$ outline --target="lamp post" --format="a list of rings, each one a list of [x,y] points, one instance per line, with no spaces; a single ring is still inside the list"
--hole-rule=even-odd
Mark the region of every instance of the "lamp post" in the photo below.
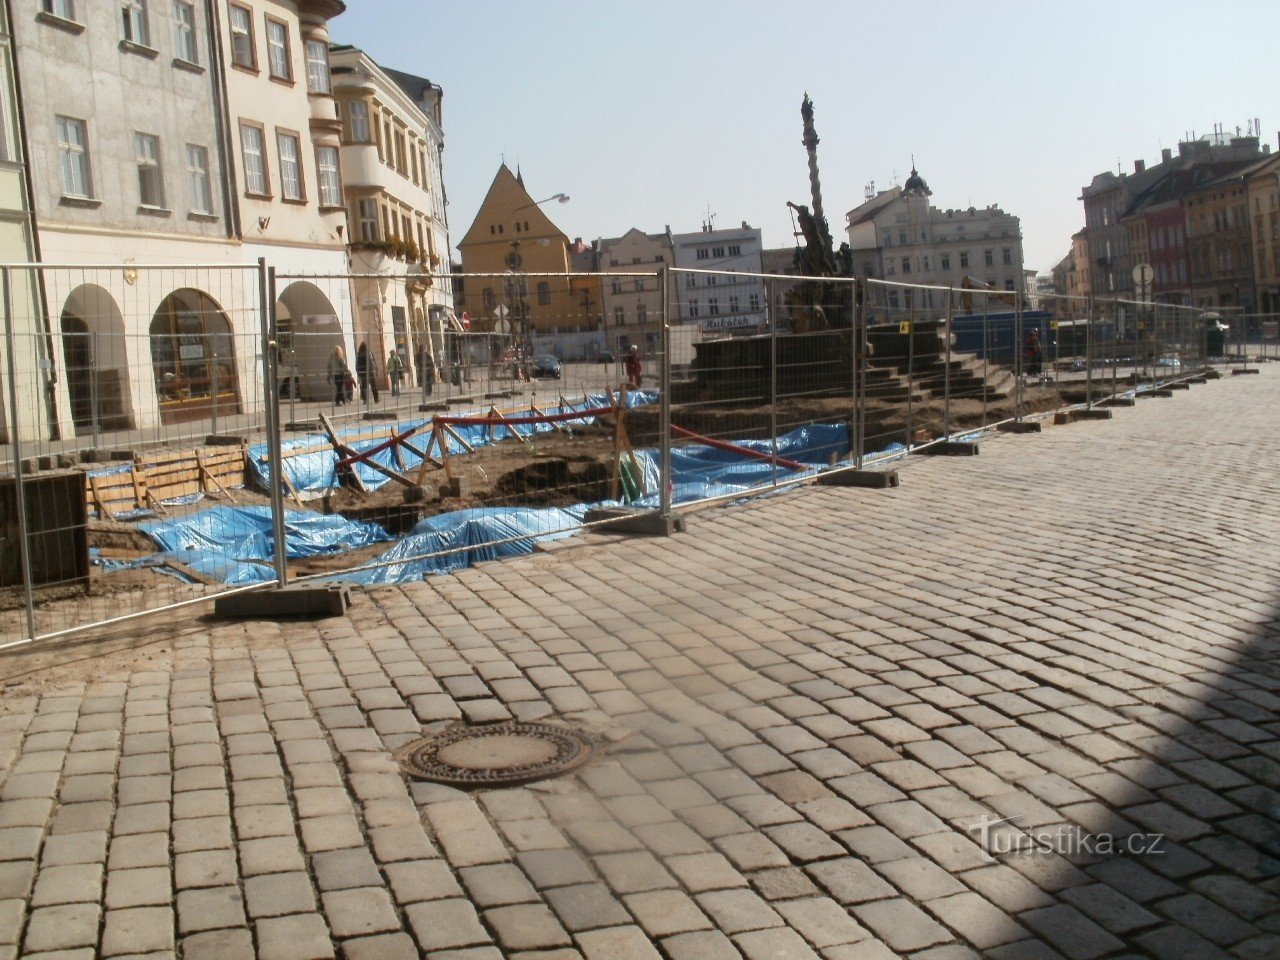
[[[511,252],[507,258],[509,273],[514,274],[513,281],[509,282],[509,300],[513,291],[516,305],[511,328],[513,343],[518,344],[517,352],[523,352],[525,357],[516,359],[527,363],[532,347],[529,325],[529,313],[525,299],[526,289],[519,250],[520,240],[512,240],[511,245]],[[570,202],[570,195],[560,192],[544,199],[524,204],[513,209],[512,215],[525,209],[552,202],[563,204]],[[541,242],[544,246],[547,242],[544,238]]]

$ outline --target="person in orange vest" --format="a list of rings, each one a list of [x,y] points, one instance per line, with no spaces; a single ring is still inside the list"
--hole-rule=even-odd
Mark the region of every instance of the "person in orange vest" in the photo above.
[[[641,384],[643,370],[637,344],[631,344],[625,362],[625,369],[629,386],[638,388]]]

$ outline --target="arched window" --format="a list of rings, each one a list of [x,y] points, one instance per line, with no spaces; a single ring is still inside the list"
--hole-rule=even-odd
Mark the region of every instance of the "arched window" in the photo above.
[[[232,414],[240,412],[234,343],[229,322],[216,302],[205,293],[191,288],[171,293],[160,305],[150,326],[152,363],[162,423],[170,423],[200,419],[217,413]]]

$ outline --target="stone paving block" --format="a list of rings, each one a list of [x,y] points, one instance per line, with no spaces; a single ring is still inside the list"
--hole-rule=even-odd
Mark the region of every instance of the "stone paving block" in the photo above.
[[[461,897],[463,892],[448,865],[442,860],[428,860],[387,864],[385,870],[395,900],[402,905],[431,900],[437,900]]]
[[[662,941],[662,948],[672,960],[740,960],[742,954],[725,935],[717,931],[699,931],[671,936]]]
[[[849,915],[847,910],[826,897],[809,897],[800,899],[782,901],[774,904],[775,908],[784,919],[788,927],[796,931],[815,947],[823,948],[860,942],[869,936],[868,931]]]
[[[103,866],[99,863],[45,867],[39,872],[31,900],[31,907],[44,907],[60,904],[99,902],[102,894]]]
[[[543,904],[519,904],[488,909],[484,913],[485,922],[494,930],[498,944],[504,951],[541,950],[570,945],[572,941],[554,914]]]
[[[855,917],[893,950],[903,953],[919,950],[952,940],[952,936],[947,930],[933,920],[918,907],[901,897],[860,904],[852,908]]]
[[[491,942],[489,935],[481,924],[474,908],[468,901],[461,899],[445,899],[407,905],[404,910],[420,949],[426,953]]]
[[[108,957],[166,952],[172,952],[175,947],[173,910],[171,906],[151,906],[115,910],[107,909],[100,948],[101,956]]]
[[[1018,920],[1043,937],[1053,946],[1073,960],[1088,960],[1119,949],[1124,945],[1121,941],[1094,923],[1073,907],[1066,904],[1059,904],[1049,907],[1028,911],[1018,916]]]
[[[109,871],[147,867],[167,866],[170,862],[170,839],[167,833],[156,833],[117,837],[111,840],[107,866]],[[88,835],[82,847],[84,856],[95,862],[101,860],[101,851],[106,845],[106,837],[104,833],[101,837],[101,846]],[[46,854],[54,842],[52,838],[46,846]]]
[[[400,932],[360,938],[345,941],[342,945],[342,957],[346,960],[418,960],[420,955],[414,941],[408,934]]]
[[[243,900],[240,889],[233,886],[223,886],[179,891],[177,898],[178,928],[183,935],[207,930],[243,926],[246,922]]]
[[[518,853],[516,859],[521,867],[540,890],[558,886],[595,882],[596,876],[586,861],[578,852],[568,849],[556,849],[522,852]]]
[[[619,895],[673,887],[677,885],[676,881],[657,859],[646,851],[599,855],[593,861],[595,867],[603,876],[612,889]]]
[[[324,960],[335,957],[335,950],[325,921],[319,914],[311,913],[275,918],[266,918],[256,922],[259,960]]]
[[[450,862],[457,867],[469,866],[507,861],[509,856],[501,839],[475,803],[469,799],[434,804],[426,811],[440,844]]]
[[[75,903],[33,909],[28,917],[25,935],[23,941],[25,955],[43,951],[61,950],[82,947],[95,947],[98,943],[101,908],[98,903]]]
[[[170,906],[174,901],[173,884],[169,870],[166,866],[112,871],[107,878],[105,902],[110,918],[110,912],[134,907],[157,906]]]
[[[708,853],[675,856],[668,858],[663,865],[675,875],[684,887],[692,893],[698,893],[744,887],[748,885],[745,877],[723,856],[717,853]]]
[[[1028,938],[1028,931],[1020,926],[1001,909],[975,892],[963,892],[937,899],[931,899],[923,906],[979,950],[986,950],[1008,943]]]
[[[754,930],[783,925],[784,921],[765,901],[752,891],[743,889],[711,890],[694,896],[698,906],[709,915],[718,929],[730,935],[749,930]]]
[[[316,901],[310,879],[306,873],[300,872],[266,874],[247,878],[243,885],[246,910],[251,919],[316,912]]]
[[[661,956],[638,926],[623,926],[590,931],[579,934],[574,938],[585,960],[661,960]]]
[[[465,868],[458,871],[458,876],[462,881],[472,902],[482,908],[521,903],[530,903],[539,901],[539,895],[519,868],[513,864],[505,863]]]
[[[797,932],[784,928],[773,928],[744,933],[733,937],[733,941],[748,960],[820,960],[819,954],[809,947]]]
[[[376,888],[367,887],[322,893],[324,912],[334,936],[343,938],[395,931],[399,930],[401,926],[387,891],[380,886]]]
[[[303,845],[308,852],[315,854],[329,851],[363,846],[365,841],[355,817],[347,815],[337,815],[303,819],[299,824]]]

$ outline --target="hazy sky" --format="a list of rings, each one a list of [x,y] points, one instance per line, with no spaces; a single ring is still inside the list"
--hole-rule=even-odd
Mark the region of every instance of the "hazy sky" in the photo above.
[[[884,189],[907,177],[913,157],[939,208],[997,205],[1021,218],[1027,267],[1045,272],[1069,250],[1070,235],[1084,225],[1079,191],[1098,172],[1158,161],[1161,149],[1221,124],[1231,132],[1260,117],[1264,141],[1276,150],[1280,111],[1274,43],[1280,35],[1280,3],[1275,0],[1023,2],[928,0],[892,4],[842,0],[646,0],[642,2],[539,0],[346,0],[348,11],[330,24],[334,42],[356,44],[381,64],[429,78],[444,88],[445,172],[451,238],[462,239],[504,157],[536,200],[565,191],[573,200],[544,208],[569,237],[617,237],[627,230],[696,232],[710,210],[718,226],[762,227],[765,247],[790,246],[793,228],[786,202],[811,202],[799,107],[806,90],[814,100],[824,206],[837,244],[843,240],[844,213],[861,203],[868,182]]]

